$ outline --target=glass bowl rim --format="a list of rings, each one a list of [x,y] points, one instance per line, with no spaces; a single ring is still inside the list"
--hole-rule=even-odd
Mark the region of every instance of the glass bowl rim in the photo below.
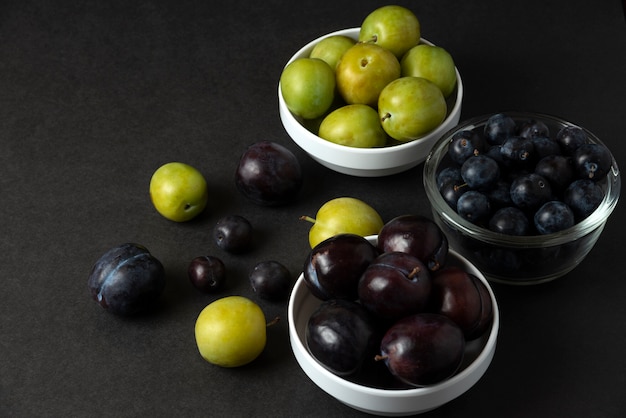
[[[606,146],[597,136],[587,129],[556,116],[544,113],[517,111],[505,111],[480,115],[467,119],[445,133],[432,147],[424,163],[423,180],[426,193],[432,207],[447,224],[451,225],[467,235],[487,243],[514,248],[541,248],[559,245],[573,241],[582,237],[603,226],[616,206],[619,199],[621,184],[620,172],[613,154],[611,153],[612,162],[611,169],[603,181],[606,185],[605,196],[596,210],[586,218],[568,229],[554,233],[542,235],[516,236],[494,232],[474,224],[462,218],[446,203],[436,187],[436,177],[438,166],[453,135],[457,132],[482,126],[494,114],[501,113],[516,119],[522,118],[544,120],[558,125],[576,127],[582,129],[591,141]]]

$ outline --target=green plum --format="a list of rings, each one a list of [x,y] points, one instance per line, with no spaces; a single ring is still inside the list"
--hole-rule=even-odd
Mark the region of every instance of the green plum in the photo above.
[[[315,45],[310,53],[309,58],[316,58],[321,59],[328,63],[330,67],[334,70],[344,52],[354,45],[356,41],[349,37],[341,35],[334,35],[323,39]]]
[[[441,124],[447,115],[447,105],[442,92],[433,82],[421,77],[402,77],[388,84],[380,94],[378,105],[378,111],[382,126],[386,133],[393,138],[400,141],[408,141],[420,138]]]
[[[381,125],[377,111],[368,105],[360,104],[353,104],[340,107],[333,111],[324,118],[320,125],[318,135],[322,138],[335,143],[347,146],[361,148],[367,148],[380,147],[386,144],[387,136]]]
[[[449,52],[442,47],[424,44],[420,44],[410,49],[401,59],[401,64],[402,76],[407,76],[422,77],[429,80],[439,87],[446,98],[451,94],[455,87],[457,82],[456,71],[454,61]]]
[[[266,344],[266,321],[264,313],[258,305],[250,299],[240,296],[226,296],[212,302],[203,309],[197,318],[195,325],[195,335],[197,347],[202,357],[209,363],[224,367],[238,367],[249,363],[258,357],[264,349]]]
[[[363,201],[352,197],[340,197],[331,200],[322,205],[319,209],[315,219],[304,215],[301,219],[314,223],[309,232],[309,242],[312,249],[322,241],[339,234],[346,233],[359,235],[363,237],[370,235],[376,235],[382,228],[384,224],[381,217],[375,209]]]
[[[149,195],[156,210],[167,219],[177,222],[183,222],[188,221],[200,214],[206,207],[208,200],[207,182],[201,172],[188,164],[177,162],[170,162],[159,167],[152,175],[149,186]]]
[[[379,8],[373,11],[366,17],[362,23],[359,34],[359,42],[372,42],[390,51],[399,59],[411,48],[419,43],[421,36],[421,28],[419,20],[412,11],[404,7],[396,5],[388,5]]]
[[[336,84],[334,71],[325,61],[315,58],[298,58],[290,63],[284,68],[280,78],[281,92],[288,109],[295,115],[307,119],[314,119],[324,114],[332,104],[335,97]]]
[[[388,50],[377,45],[368,43],[357,43],[343,54],[335,70],[337,87],[339,93],[347,104],[364,104],[375,107],[380,93],[387,84],[400,77],[401,71],[400,63],[396,56]]]

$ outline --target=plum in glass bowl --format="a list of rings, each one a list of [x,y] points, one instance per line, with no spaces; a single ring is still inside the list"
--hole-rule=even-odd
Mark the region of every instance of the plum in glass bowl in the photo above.
[[[441,124],[420,138],[405,142],[391,141],[385,146],[369,148],[359,148],[335,143],[324,139],[317,135],[317,124],[312,120],[306,120],[293,114],[288,108],[282,93],[280,82],[278,88],[279,114],[283,125],[288,134],[297,145],[305,151],[315,160],[324,166],[341,173],[361,177],[377,177],[400,173],[416,166],[424,161],[435,141],[440,138],[442,134],[456,125],[460,119],[461,107],[463,96],[463,84],[457,68],[456,73],[456,86],[446,99],[447,111],[445,118]],[[346,36],[358,41],[360,27],[331,32],[308,43],[295,53],[289,60],[286,65],[299,58],[308,57],[315,46],[322,40],[332,36]],[[428,40],[420,39],[422,44],[432,45]]]
[[[480,116],[463,122],[448,132],[435,144],[424,165],[424,186],[431,205],[434,219],[448,237],[450,246],[477,266],[490,281],[511,284],[538,284],[562,277],[576,267],[594,246],[619,199],[621,179],[617,163],[606,146],[592,133],[581,127],[555,116],[535,113],[511,111]]]
[[[298,363],[307,376],[321,389],[339,401],[350,407],[360,411],[382,416],[405,416],[417,414],[435,409],[457,398],[474,386],[482,377],[491,363],[495,353],[500,321],[499,311],[495,296],[487,280],[470,262],[451,249],[447,256],[446,266],[461,269],[472,275],[483,284],[488,293],[493,314],[489,325],[478,337],[466,342],[463,359],[457,371],[450,377],[435,383],[418,387],[407,385],[395,379],[389,374],[375,368],[347,375],[338,374],[331,371],[312,354],[307,337],[307,328],[310,318],[324,302],[313,294],[307,284],[303,274],[298,278],[290,296],[288,307],[288,320],[290,341],[293,353]],[[368,236],[367,240],[376,246],[378,236]],[[379,367],[384,368],[384,364],[380,362]]]

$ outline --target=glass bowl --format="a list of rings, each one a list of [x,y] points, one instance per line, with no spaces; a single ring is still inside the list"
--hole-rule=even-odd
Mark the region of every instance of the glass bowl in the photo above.
[[[424,136],[413,141],[376,148],[357,148],[333,143],[317,136],[314,129],[309,122],[293,115],[288,109],[282,96],[280,82],[278,88],[279,115],[285,130],[295,143],[320,164],[337,172],[360,177],[377,177],[400,173],[416,166],[424,161],[435,141],[459,122],[463,95],[463,84],[457,68],[457,86],[447,99],[448,114],[440,126]],[[308,57],[312,49],[320,40],[335,35],[342,35],[358,40],[359,28],[352,28],[329,33],[314,40],[303,47],[290,58],[286,65],[298,58]],[[421,39],[422,43],[431,44],[427,40]]]
[[[559,232],[543,235],[515,236],[497,233],[468,221],[460,216],[445,201],[438,190],[436,177],[440,169],[449,163],[448,148],[452,138],[457,132],[470,129],[482,132],[490,115],[484,115],[463,122],[445,134],[434,146],[425,162],[423,179],[426,193],[431,204],[434,219],[447,235],[451,247],[468,259],[490,280],[510,284],[535,284],[550,281],[561,277],[576,267],[586,256],[596,243],[607,221],[617,204],[620,195],[621,179],[616,161],[612,156],[612,165],[606,178],[599,182],[604,192],[604,197],[598,208],[589,216],[570,228]],[[533,119],[545,123],[553,137],[562,128],[568,126],[577,126],[560,118],[543,114],[523,112],[503,112],[519,123]],[[590,142],[603,144],[594,134],[583,128]]]

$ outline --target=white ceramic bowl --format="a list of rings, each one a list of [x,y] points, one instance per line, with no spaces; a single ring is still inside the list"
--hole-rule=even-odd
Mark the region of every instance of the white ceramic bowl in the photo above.
[[[484,276],[470,263],[456,252],[450,250],[447,264],[460,266],[480,279],[487,287],[492,299],[494,315],[491,329],[483,337],[468,343],[463,364],[457,374],[445,381],[429,387],[409,389],[383,389],[363,385],[347,380],[332,373],[319,364],[308,351],[305,336],[305,332],[308,319],[321,302],[310,293],[304,281],[303,274],[299,277],[291,293],[288,308],[288,314],[290,341],[295,358],[306,375],[320,388],[341,402],[357,410],[383,416],[406,416],[425,412],[436,408],[458,397],[468,390],[483,376],[494,356],[499,328],[499,310],[493,291]],[[367,238],[371,242],[376,243],[376,236]]]
[[[295,143],[321,164],[335,171],[346,174],[363,177],[374,177],[390,175],[405,171],[416,166],[424,161],[434,143],[447,131],[455,126],[460,121],[463,92],[463,84],[457,68],[457,86],[447,99],[448,113],[443,123],[433,131],[421,138],[413,141],[384,147],[367,149],[350,147],[333,143],[321,138],[306,128],[301,119],[296,117],[288,110],[281,93],[280,83],[278,87],[279,112],[284,128]],[[308,57],[315,44],[324,38],[336,35],[344,35],[358,40],[359,28],[353,28],[330,33],[314,40],[303,47],[288,61],[287,65],[297,58]],[[432,44],[422,38],[421,43]]]

